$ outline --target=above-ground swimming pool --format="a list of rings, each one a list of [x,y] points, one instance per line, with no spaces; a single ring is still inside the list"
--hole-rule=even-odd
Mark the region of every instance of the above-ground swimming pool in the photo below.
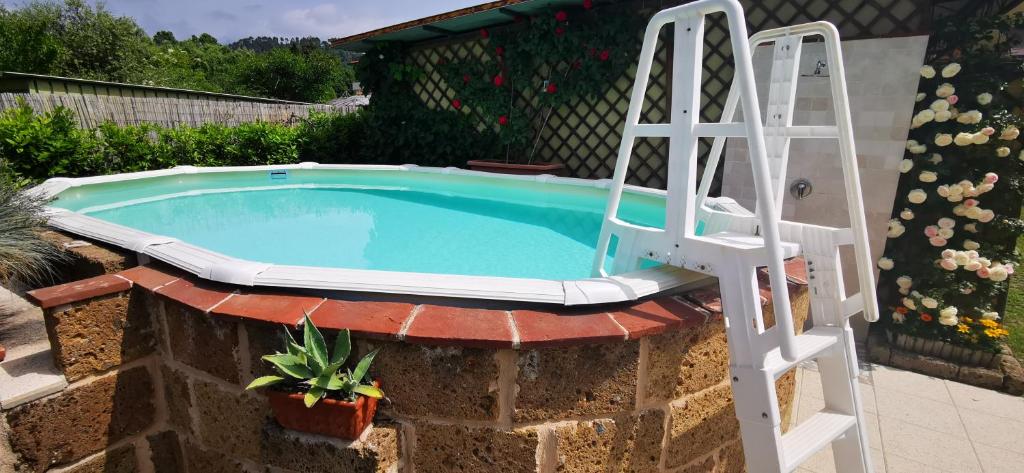
[[[606,182],[544,176],[534,177],[496,175],[469,171],[408,166],[343,166],[306,163],[298,165],[227,168],[180,167],[168,170],[77,179],[52,178],[37,189],[53,198],[51,226],[133,250],[212,280],[238,284],[529,301],[572,305],[630,300],[697,281],[702,275],[651,263],[647,269],[607,278],[589,277],[607,196]],[[640,225],[662,227],[664,222],[664,192],[635,188],[625,195],[619,217]]]

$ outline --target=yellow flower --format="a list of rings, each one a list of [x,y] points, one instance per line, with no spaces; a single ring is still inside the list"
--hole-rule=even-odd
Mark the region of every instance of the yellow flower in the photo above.
[[[1000,338],[1008,334],[1008,330],[997,328],[985,329],[984,333],[989,337],[994,339],[996,338]]]
[[[979,322],[984,326],[990,328],[994,328],[998,327],[998,323],[992,320],[984,319]]]
[[[965,316],[960,318],[961,320],[962,321],[968,324],[973,323],[973,319]]]
[[[957,328],[960,333],[966,333],[970,332],[970,330],[969,326],[962,323],[958,324]]]

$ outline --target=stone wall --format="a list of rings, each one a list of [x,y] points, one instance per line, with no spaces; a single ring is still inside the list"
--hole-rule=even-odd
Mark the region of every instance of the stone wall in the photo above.
[[[166,269],[140,267],[30,293],[44,311],[57,362],[71,384],[62,392],[3,412],[3,428],[19,472],[411,472],[559,472],[626,471],[634,472],[743,471],[744,463],[728,378],[728,357],[722,316],[714,288],[590,312],[473,309],[392,302],[354,302],[290,294],[252,292],[196,280]],[[336,328],[350,328],[358,355],[381,347],[371,373],[380,380],[389,400],[381,404],[374,426],[357,441],[348,442],[284,430],[272,420],[265,395],[242,390],[248,382],[268,371],[258,357],[279,348],[281,323],[294,328],[306,310],[330,336]],[[781,409],[788,420],[795,378],[791,372],[777,382]],[[808,300],[805,285],[791,284],[796,313],[805,318]]]

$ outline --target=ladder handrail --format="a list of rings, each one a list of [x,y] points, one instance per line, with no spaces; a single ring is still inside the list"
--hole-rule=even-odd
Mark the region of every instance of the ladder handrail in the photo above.
[[[756,33],[749,40],[751,49],[787,36],[821,36],[824,40],[827,60],[831,67],[830,84],[839,142],[847,142],[849,147],[839,146],[842,169],[846,184],[845,188],[852,229],[862,229],[854,232],[854,248],[860,293],[864,301],[864,318],[870,322],[877,321],[879,317],[873,273],[874,266],[870,253],[861,187],[849,108],[844,66],[841,51],[834,49],[841,39],[833,23],[822,21],[767,30]],[[724,149],[726,137],[715,137],[700,182],[696,204],[699,209],[706,200]],[[720,121],[726,123],[734,121],[737,103],[735,87],[730,87]],[[784,182],[778,182],[773,191],[779,194],[786,192]],[[743,118],[747,118],[746,107]],[[757,112],[759,118],[761,112],[758,107]]]

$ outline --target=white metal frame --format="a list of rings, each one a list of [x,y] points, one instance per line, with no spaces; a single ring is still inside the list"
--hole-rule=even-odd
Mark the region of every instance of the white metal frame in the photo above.
[[[209,280],[247,286],[266,286],[341,291],[406,294],[424,296],[503,300],[567,305],[583,305],[634,300],[671,289],[707,284],[709,279],[704,275],[669,266],[638,270],[614,276],[563,281],[537,279],[454,275],[268,264],[232,257],[175,239],[115,224],[80,213],[51,206],[47,208],[50,226],[133,251],[144,257],[162,261]],[[415,173],[484,176],[492,179],[528,181],[605,189],[610,184],[608,180],[590,180],[558,177],[549,175],[533,176],[502,175],[454,168],[438,168],[409,165],[394,166],[378,165],[332,165],[313,163],[290,165],[198,168],[185,166],[162,170],[81,178],[52,178],[32,190],[45,197],[52,197],[68,189],[104,183],[188,174],[295,169],[317,170],[396,171]],[[629,186],[628,192],[664,197],[665,191]]]
[[[647,259],[718,277],[729,342],[731,379],[748,472],[791,472],[817,451],[831,446],[839,473],[871,472],[871,464],[857,378],[858,370],[854,339],[848,318],[862,311],[868,320],[877,320],[872,272],[838,32],[831,24],[823,22],[764,31],[747,40],[744,14],[738,0],[700,0],[656,13],[647,27],[593,269],[595,277],[633,271]],[[851,228],[832,228],[780,220],[790,141],[795,138],[832,138],[838,141],[851,217]],[[665,229],[632,225],[616,217],[635,139],[643,137],[669,138],[669,167]],[[726,15],[736,69],[721,123],[700,123],[699,112],[705,17],[716,12]],[[792,121],[802,39],[813,34],[824,38],[837,125],[833,126],[793,126]],[[783,435],[775,383],[778,377],[805,361],[817,362],[822,380],[826,408]],[[706,197],[727,137],[747,139],[756,200],[754,214],[727,199]],[[671,122],[642,125],[639,120],[660,30],[672,23],[674,27]],[[796,335],[785,276],[784,259],[803,254],[807,265],[814,328]],[[766,127],[762,125],[751,60],[752,47],[774,42]],[[839,246],[854,245],[861,292],[847,298],[843,284]],[[766,327],[761,310],[757,272],[767,266],[774,303],[775,327]],[[696,184],[698,139],[706,136],[716,139],[699,190]],[[617,238],[611,270],[606,261],[613,237]],[[733,122],[737,105],[744,111],[743,122]]]

